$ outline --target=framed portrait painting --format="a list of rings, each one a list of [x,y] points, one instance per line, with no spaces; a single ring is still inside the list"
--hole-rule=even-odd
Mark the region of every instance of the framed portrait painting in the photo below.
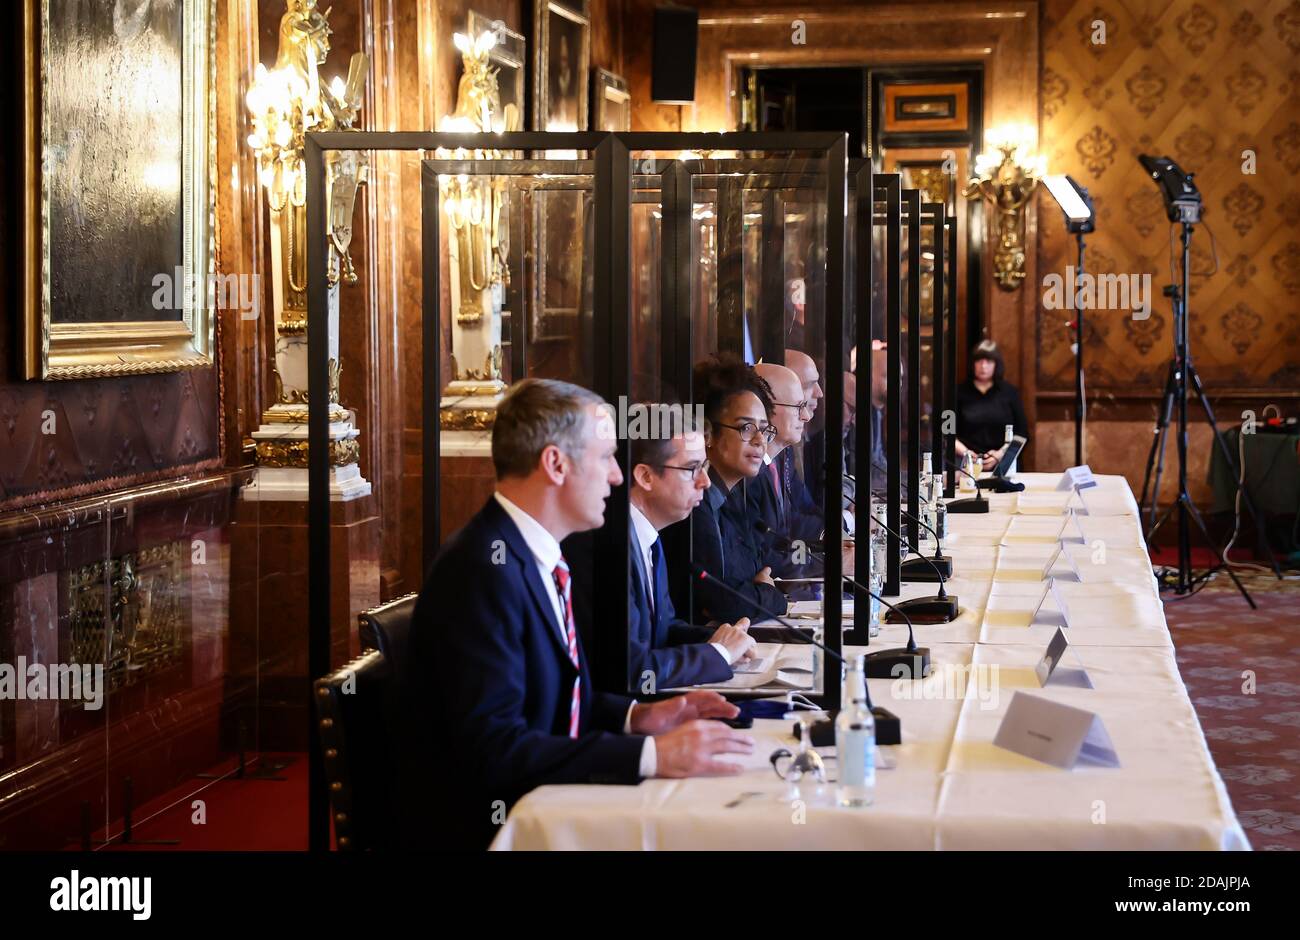
[[[593,116],[592,129],[597,131],[626,132],[631,130],[630,97],[627,82],[620,76],[601,68],[595,68],[592,93],[593,101]]]
[[[24,96],[23,372],[29,379],[75,379],[170,371],[212,365],[214,318],[209,297],[214,285],[214,0],[23,0]]]
[[[534,58],[533,79],[533,129],[540,131],[580,131],[588,126],[588,85],[590,46],[590,25],[588,0],[534,0],[533,23]]]

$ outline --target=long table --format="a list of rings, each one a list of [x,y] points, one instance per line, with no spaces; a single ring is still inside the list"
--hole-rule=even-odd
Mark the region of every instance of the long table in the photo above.
[[[492,849],[1249,849],[1181,679],[1131,491],[1123,477],[1103,476],[1083,494],[1088,516],[1072,515],[1080,497],[1055,491],[1057,475],[1023,473],[1024,494],[992,494],[990,513],[950,516],[947,548],[956,572],[948,588],[959,596],[961,616],[951,624],[916,627],[917,643],[930,648],[934,672],[924,681],[869,679],[872,700],[901,717],[903,744],[879,749],[888,769],[878,769],[875,801],[865,809],[839,808],[830,800],[792,805],[767,758],[778,748],[796,749],[791,721],[755,721],[756,747],[740,776],[646,781],[635,787],[573,785],[540,787],[515,805],[493,843]],[[1016,689],[1085,708],[1100,716],[1119,756],[1119,768],[1080,766],[1065,771],[997,747],[993,737]],[[1070,658],[1062,665],[1086,669],[1093,689],[1039,684],[1033,669],[1058,627],[1055,595],[1037,609],[1043,594],[1043,570],[1068,522],[1070,539],[1048,570],[1069,613]],[[906,641],[905,627],[885,625],[870,649],[897,647]],[[903,598],[933,593],[933,584],[904,584]]]

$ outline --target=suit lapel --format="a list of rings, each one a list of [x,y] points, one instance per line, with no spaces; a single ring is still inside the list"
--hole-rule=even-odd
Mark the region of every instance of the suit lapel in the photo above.
[[[538,612],[546,625],[546,631],[561,652],[564,663],[572,665],[567,646],[565,625],[557,623],[556,612],[542,583],[537,561],[517,527],[494,497],[489,497],[489,505],[495,512],[497,529],[516,560],[520,564],[524,579]]]
[[[659,619],[659,605],[654,602],[657,596],[653,594],[649,575],[645,568],[643,552],[638,540],[634,527],[629,527],[629,540],[637,584],[643,598],[650,621],[650,637],[652,645],[656,636]]]

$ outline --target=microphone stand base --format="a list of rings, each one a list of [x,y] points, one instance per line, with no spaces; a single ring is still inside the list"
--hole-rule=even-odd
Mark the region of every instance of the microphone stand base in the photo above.
[[[911,653],[905,648],[883,650],[866,654],[864,660],[866,678],[889,679],[919,679],[929,676],[931,672],[930,648],[919,647]]]
[[[884,614],[883,621],[891,624],[908,622],[903,619],[903,614],[910,618],[913,624],[940,624],[949,623],[957,619],[959,615],[958,597],[950,594],[944,597],[935,596],[914,598],[897,602],[893,605],[899,610],[889,610]]]
[[[945,581],[953,577],[952,557],[945,555],[922,558],[908,558],[900,564],[900,579],[905,582],[940,582],[940,573]],[[934,569],[927,563],[926,558],[933,563]],[[939,569],[939,575],[935,572],[934,567]]]
[[[901,722],[898,716],[887,709],[874,705],[871,709],[875,725],[875,742],[878,746],[901,745]],[[815,747],[830,747],[835,745],[835,719],[839,711],[829,710],[828,718],[814,722],[811,726],[810,743]],[[803,726],[795,723],[794,732],[796,739],[800,738]]]
[[[969,497],[945,502],[945,510],[950,515],[955,513],[980,514],[988,514],[990,502],[985,498]]]

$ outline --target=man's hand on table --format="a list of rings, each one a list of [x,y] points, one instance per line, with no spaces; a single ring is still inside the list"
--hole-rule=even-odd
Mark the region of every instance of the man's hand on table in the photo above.
[[[725,647],[730,655],[730,663],[742,662],[754,656],[755,641],[747,632],[749,624],[748,618],[739,618],[735,624],[721,624],[709,640],[710,644],[720,644]]]
[[[714,755],[737,754],[747,755],[753,753],[754,743],[753,737],[717,721],[707,720],[691,720],[655,738],[657,759],[656,776],[664,778],[733,775],[743,771],[743,765],[734,761],[719,759]],[[733,712],[739,712],[732,705]]]
[[[649,704],[638,703],[633,707],[630,725],[631,734],[662,735],[696,719],[733,718],[739,714],[739,709],[714,690],[697,690]],[[723,727],[728,727],[716,722],[708,722]]]

